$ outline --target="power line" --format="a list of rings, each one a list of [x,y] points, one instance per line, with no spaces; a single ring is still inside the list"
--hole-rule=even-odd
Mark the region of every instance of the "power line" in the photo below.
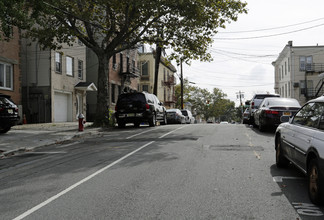
[[[220,32],[217,34],[228,34],[245,33],[258,32],[271,30],[282,29],[284,28],[296,26],[309,23],[321,20],[323,20],[324,18],[323,16],[322,18],[320,18],[308,21],[295,24],[288,25],[284,26],[269,28],[263,29],[250,30],[242,31],[224,32]]]
[[[323,24],[321,24],[313,26],[306,28],[296,30],[282,33],[275,34],[269,35],[258,36],[250,37],[231,38],[212,38],[215,40],[241,40],[254,39],[265,38],[274,37],[278,36],[285,35],[289,34],[303,31],[315,28],[322,26],[324,26],[324,22]]]

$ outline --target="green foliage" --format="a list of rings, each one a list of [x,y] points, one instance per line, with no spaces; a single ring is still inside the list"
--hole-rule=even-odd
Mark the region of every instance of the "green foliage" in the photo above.
[[[191,59],[199,59],[203,61],[211,60],[211,55],[206,51],[212,42],[212,38],[217,32],[218,28],[225,28],[225,23],[237,20],[239,13],[246,13],[246,4],[238,0],[161,0],[157,1],[146,0],[31,0],[1,0],[0,5],[0,13],[1,31],[5,37],[10,37],[9,28],[13,25],[22,29],[25,36],[37,41],[44,47],[54,49],[62,48],[62,43],[73,44],[77,38],[98,56],[98,98],[96,118],[95,124],[100,124],[106,108],[109,108],[109,83],[101,83],[109,80],[108,61],[113,55],[125,50],[134,48],[140,43],[156,43],[162,46],[171,47],[174,51],[170,57],[178,62],[183,61],[188,63]]]
[[[226,98],[227,95],[217,88],[214,88],[212,92],[208,91],[207,89],[203,89],[196,86],[190,86],[188,80],[184,79],[184,103],[189,101],[192,105],[192,109],[199,115],[206,120],[209,118],[214,118],[222,120],[229,121],[236,119],[235,103]],[[175,95],[177,100],[176,107],[181,109],[180,102],[181,97],[180,93],[181,87],[179,83],[175,88]]]

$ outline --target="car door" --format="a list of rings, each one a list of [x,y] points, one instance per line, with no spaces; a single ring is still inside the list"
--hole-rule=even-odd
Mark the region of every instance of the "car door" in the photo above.
[[[307,153],[311,146],[312,146],[314,133],[318,130],[319,120],[322,114],[323,107],[322,103],[316,103],[312,102],[307,104],[297,113],[292,122],[293,128],[291,134],[292,138],[290,141],[293,146],[293,151],[292,156],[294,163],[306,171],[306,159]]]
[[[158,98],[154,95],[152,95],[154,99],[154,104],[156,108],[157,119],[158,118],[160,119],[163,118],[163,105],[162,107],[161,103]]]

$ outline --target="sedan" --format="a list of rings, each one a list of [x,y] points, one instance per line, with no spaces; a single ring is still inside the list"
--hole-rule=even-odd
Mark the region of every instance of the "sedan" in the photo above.
[[[289,121],[289,122],[280,124],[276,130],[275,139],[276,161],[277,167],[285,167],[291,162],[307,176],[308,186],[308,193],[311,201],[316,204],[320,204],[323,203],[324,197],[324,95],[322,97],[312,100],[307,103],[296,113],[294,117],[290,118],[287,116],[282,117],[282,121]]]
[[[264,131],[266,127],[274,127],[278,126],[281,122],[280,120],[281,116],[288,116],[290,117],[294,115],[300,108],[301,107],[299,103],[296,99],[286,98],[274,97],[276,98],[265,98],[260,105],[260,108],[254,113],[254,117],[255,125],[258,126],[258,127],[260,131]]]
[[[175,123],[182,124],[186,123],[185,118],[185,117],[179,109],[168,109],[166,110],[167,118],[167,123]]]

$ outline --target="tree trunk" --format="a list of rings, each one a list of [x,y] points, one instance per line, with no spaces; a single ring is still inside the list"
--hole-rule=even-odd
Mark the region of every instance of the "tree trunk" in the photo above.
[[[94,126],[99,127],[108,126],[109,124],[109,106],[110,102],[109,83],[109,56],[106,54],[97,54],[98,58],[98,80],[97,84],[98,86],[97,97],[96,114],[94,122]]]
[[[153,93],[157,96],[158,86],[158,77],[160,60],[161,60],[162,47],[157,44],[156,46],[156,50],[155,65],[155,72],[154,85],[154,89]]]

